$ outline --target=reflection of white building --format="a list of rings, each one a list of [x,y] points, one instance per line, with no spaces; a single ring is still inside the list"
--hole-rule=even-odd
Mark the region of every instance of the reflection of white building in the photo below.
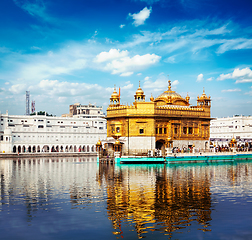
[[[238,144],[242,144],[246,142],[250,143],[251,145],[252,141],[252,116],[238,116],[236,115],[232,117],[221,118],[217,118],[213,120],[211,120],[210,125],[210,140],[213,144],[218,145],[228,145],[231,139],[235,138],[236,139]]]
[[[7,111],[6,114],[0,114],[0,119],[1,123],[0,128],[0,152],[10,153],[38,152],[96,152],[95,146],[98,140],[105,140],[107,135],[106,130],[106,121],[103,117],[105,116],[100,110],[99,114],[86,115],[82,114],[78,116],[68,117],[54,117],[42,115],[27,116],[17,115],[9,115]]]

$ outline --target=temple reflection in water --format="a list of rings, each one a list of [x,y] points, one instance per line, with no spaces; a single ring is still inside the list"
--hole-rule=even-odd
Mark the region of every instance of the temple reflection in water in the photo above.
[[[198,229],[204,232],[211,231],[211,213],[214,208],[213,200],[211,197],[211,180],[222,181],[224,176],[232,185],[236,184],[238,176],[245,176],[248,171],[247,166],[240,167],[229,165],[224,165],[219,168],[218,164],[210,166],[206,166],[202,165],[187,167],[171,167],[164,165],[149,166],[145,165],[134,165],[122,166],[117,169],[112,165],[99,165],[99,182],[106,181],[107,189],[107,212],[109,219],[113,222],[114,234],[123,236],[126,223],[135,228],[139,238],[143,237],[145,233],[159,231],[171,237],[173,232],[177,232],[191,226],[195,221],[198,225]]]

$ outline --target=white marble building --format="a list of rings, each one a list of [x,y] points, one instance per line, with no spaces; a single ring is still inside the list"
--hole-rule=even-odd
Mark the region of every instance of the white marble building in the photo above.
[[[251,145],[252,143],[252,116],[240,116],[236,115],[232,117],[221,118],[217,118],[213,120],[211,120],[210,125],[210,141],[217,146],[218,145],[220,145],[227,146],[231,139],[235,138],[236,139],[238,144],[243,144],[246,142]]]
[[[56,117],[41,115],[28,116],[22,115],[9,115],[7,111],[5,114],[0,114],[0,152],[10,153],[39,152],[96,152],[96,144],[98,140],[105,140],[107,136],[106,121],[102,112],[96,115],[88,115],[82,114],[78,116],[68,117]]]

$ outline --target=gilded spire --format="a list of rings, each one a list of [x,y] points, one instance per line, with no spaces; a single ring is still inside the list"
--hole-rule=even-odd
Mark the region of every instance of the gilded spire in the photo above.
[[[172,90],[171,89],[171,81],[169,79],[169,75],[167,75],[168,77],[168,91]]]
[[[155,100],[154,99],[153,95],[152,94],[151,92],[150,102],[151,101]]]
[[[172,81],[168,80],[168,89],[170,92],[171,88],[171,82]]]

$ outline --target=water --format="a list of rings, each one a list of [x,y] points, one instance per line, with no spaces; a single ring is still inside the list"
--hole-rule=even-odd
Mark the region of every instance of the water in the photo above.
[[[210,239],[252,239],[252,162],[248,161],[233,163],[165,165],[128,165],[96,164],[96,158],[34,158],[36,159],[0,160],[1,185],[0,202],[0,239],[126,239]]]

